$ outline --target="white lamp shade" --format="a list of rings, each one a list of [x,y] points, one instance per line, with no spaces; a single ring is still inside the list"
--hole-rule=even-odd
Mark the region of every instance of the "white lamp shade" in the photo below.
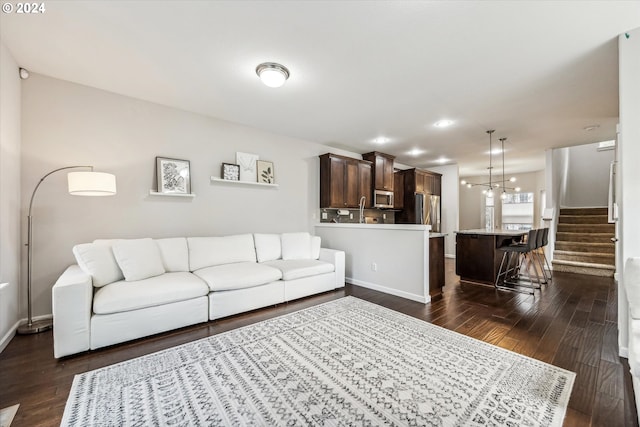
[[[68,173],[68,190],[70,194],[84,196],[110,196],[116,194],[116,179],[115,175],[101,172],[85,171],[78,172],[72,172]]]

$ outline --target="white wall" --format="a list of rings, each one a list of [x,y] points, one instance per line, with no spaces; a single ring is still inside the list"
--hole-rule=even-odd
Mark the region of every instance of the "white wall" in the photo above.
[[[627,33],[629,37],[623,34],[619,38],[619,90],[620,134],[618,151],[621,179],[622,183],[621,196],[618,200],[620,208],[620,219],[619,226],[622,252],[621,256],[624,261],[629,257],[640,257],[640,195],[640,168],[638,164],[640,157],[640,104],[640,51],[640,28]],[[619,346],[623,355],[628,347],[628,330],[626,294],[622,285],[624,278],[624,269],[619,276],[618,288],[619,302],[618,308]]]
[[[455,258],[455,231],[459,230],[460,197],[459,196],[460,187],[459,182],[459,166],[456,164],[437,167],[430,167],[429,170],[442,174],[441,211],[441,232],[448,234],[445,238],[445,256]]]
[[[23,217],[32,190],[41,176],[55,168],[71,165],[94,165],[97,170],[113,173],[117,176],[118,194],[113,197],[79,197],[66,194],[66,173],[53,174],[40,187],[34,205],[33,269],[34,315],[51,313],[51,287],[63,270],[74,261],[71,249],[75,244],[101,238],[119,238],[224,235],[247,232],[313,231],[319,204],[319,155],[329,151],[328,147],[146,102],[43,76],[33,75],[23,83],[22,200]],[[233,185],[226,183],[210,183],[210,175],[219,176],[222,162],[235,163],[235,151],[258,153],[261,159],[273,161],[278,189]],[[192,192],[198,196],[193,199],[148,196],[153,186],[156,155],[191,160]]]
[[[568,162],[566,188],[561,206],[566,207],[602,207],[607,205],[610,163],[615,160],[615,150],[597,151],[598,143],[568,147]]]
[[[484,228],[484,202],[485,196],[481,193],[487,187],[477,186],[468,188],[459,184],[458,181],[460,204],[459,230]],[[512,176],[516,177],[516,182],[508,185],[513,187],[517,186],[521,188],[521,192],[534,192],[534,228],[540,224],[540,192],[545,189],[545,171],[541,171],[519,174],[508,174],[507,179]],[[495,223],[498,228],[501,226],[501,205],[498,191],[493,190],[496,194],[495,215]],[[464,177],[465,180],[472,183],[481,183],[488,182],[488,175],[484,176]]]
[[[345,251],[345,274],[347,282],[416,301],[426,303],[431,301],[428,290],[429,284],[429,235],[424,226],[409,224],[387,225],[337,224],[323,224],[315,227],[315,234],[321,237],[328,247]]]
[[[0,42],[0,284],[7,283],[5,286],[0,285],[0,351],[5,347],[15,332],[15,327],[18,321],[19,279],[20,250],[21,246],[20,233],[20,150],[21,90],[21,82],[18,72],[18,66],[8,49]]]

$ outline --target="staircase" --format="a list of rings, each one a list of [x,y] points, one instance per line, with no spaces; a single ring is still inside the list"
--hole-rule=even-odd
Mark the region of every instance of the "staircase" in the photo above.
[[[554,255],[552,263],[554,271],[572,272],[591,275],[612,277],[615,270],[615,246],[611,239],[615,236],[615,225],[607,223],[607,208],[566,208],[561,209],[557,228]]]

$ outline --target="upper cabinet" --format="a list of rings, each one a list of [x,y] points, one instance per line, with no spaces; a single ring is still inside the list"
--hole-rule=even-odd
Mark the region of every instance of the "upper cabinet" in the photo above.
[[[401,178],[404,182],[404,198],[407,194],[411,198],[415,192],[441,196],[441,174],[425,170],[415,169],[409,169],[396,172],[401,175]]]
[[[320,156],[320,208],[358,208],[361,197],[365,196],[365,207],[369,208],[372,207],[372,162],[361,160],[329,153]]]
[[[394,161],[395,157],[384,153],[376,152],[371,152],[362,155],[363,159],[371,162],[373,166],[373,181],[375,190],[394,191]]]

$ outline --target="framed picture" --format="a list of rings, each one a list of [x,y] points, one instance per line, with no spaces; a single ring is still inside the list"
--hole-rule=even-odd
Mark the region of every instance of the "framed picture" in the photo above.
[[[240,166],[236,164],[222,163],[222,168],[221,175],[222,179],[229,180],[238,181],[240,176]]]
[[[240,168],[240,175],[239,177],[240,181],[257,182],[257,176],[256,163],[259,158],[257,154],[238,152],[236,154],[236,162]]]
[[[258,182],[271,184],[275,183],[274,174],[274,169],[273,162],[267,161],[257,160],[257,178]]]
[[[160,193],[187,194],[191,194],[190,175],[190,162],[186,160],[156,157],[157,191]]]

